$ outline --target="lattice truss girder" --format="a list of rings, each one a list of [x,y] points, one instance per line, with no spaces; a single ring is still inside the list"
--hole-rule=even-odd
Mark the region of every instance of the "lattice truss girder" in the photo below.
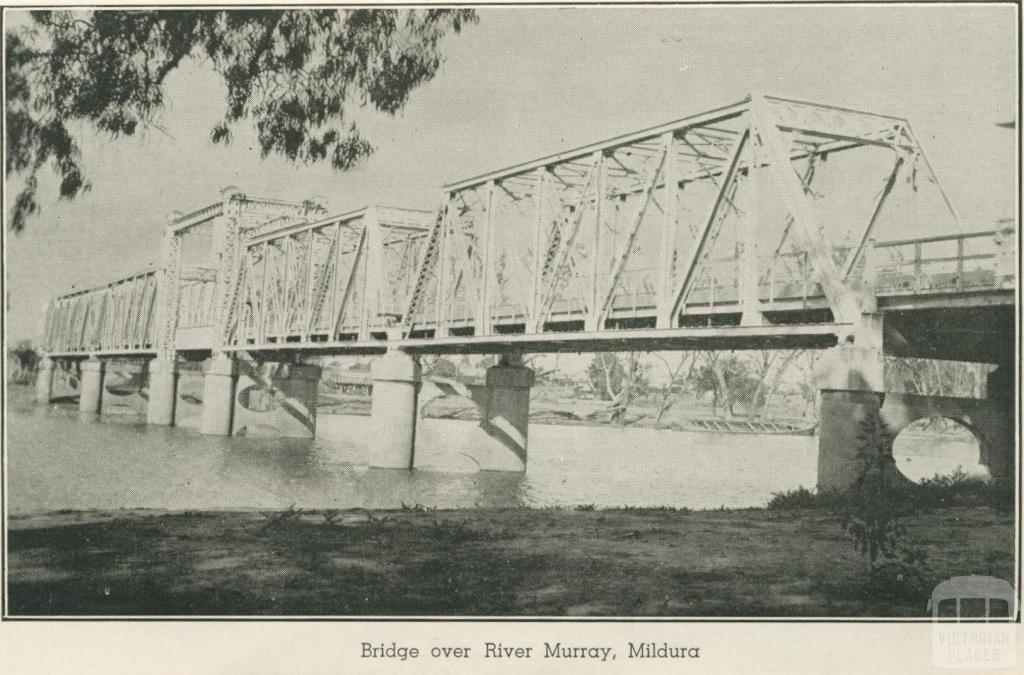
[[[961,289],[974,264],[980,269],[1007,252],[972,250],[989,240],[972,235],[934,237],[959,230],[957,218],[909,125],[904,119],[771,97],[753,97],[726,108],[447,186],[447,205],[438,213],[376,207],[316,221],[307,205],[231,198],[178,219],[169,227],[159,270],[56,299],[46,312],[46,349],[52,353],[148,349],[171,355],[186,330],[207,347],[291,341],[371,339],[398,327],[404,335],[482,334],[583,328],[597,330],[645,325],[670,326],[718,313],[740,314],[742,322],[763,321],[764,312],[806,308],[810,299],[831,308],[836,321],[847,322],[865,305],[882,277],[901,292],[919,292],[924,268],[943,270]],[[929,234],[926,247],[949,250],[928,260],[919,241],[905,241]]]
[[[236,345],[315,340],[368,339],[373,333],[384,331],[400,317],[420,259],[431,213],[381,207],[320,221],[291,225],[254,236],[244,236],[240,256],[236,323],[228,327],[227,342]]]
[[[678,325],[683,316],[731,310],[760,320],[761,312],[824,295],[837,320],[849,320],[864,300],[860,276],[868,243],[914,232],[957,231],[957,218],[907,122],[900,118],[771,97],[751,97],[738,104],[676,123],[447,186],[448,201],[436,259],[419,271],[417,284],[434,289],[434,307],[419,299],[405,322],[407,334],[434,328],[437,334],[537,331],[574,321],[593,331],[637,321],[656,321],[659,326]]]
[[[99,288],[58,297],[47,308],[44,332],[44,349],[48,352],[74,353],[107,350],[142,350],[152,346],[155,329],[154,315],[157,292],[156,273],[149,271],[128,277]]]

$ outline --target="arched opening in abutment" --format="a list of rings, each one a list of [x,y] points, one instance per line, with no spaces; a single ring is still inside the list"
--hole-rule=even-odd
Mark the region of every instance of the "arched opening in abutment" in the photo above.
[[[902,475],[915,482],[940,476],[947,476],[961,472],[967,476],[988,479],[990,475],[987,467],[981,463],[983,438],[973,429],[960,421],[945,417],[934,416],[917,420],[903,428],[894,439],[892,449],[895,465]]]

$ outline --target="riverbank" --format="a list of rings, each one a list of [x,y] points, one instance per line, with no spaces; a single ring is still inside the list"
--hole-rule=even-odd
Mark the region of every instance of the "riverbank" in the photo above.
[[[9,519],[8,568],[9,612],[14,615],[365,615],[900,617],[924,617],[931,583],[967,573],[1013,579],[1014,520],[1012,516],[983,506],[946,507],[905,519],[908,544],[927,554],[921,588],[885,589],[870,581],[865,559],[825,509],[692,511],[669,509],[594,509],[583,506],[572,509],[357,510],[252,512],[70,511]]]

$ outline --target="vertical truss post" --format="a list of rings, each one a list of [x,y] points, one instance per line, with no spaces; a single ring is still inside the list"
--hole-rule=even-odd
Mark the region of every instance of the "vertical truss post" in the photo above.
[[[135,276],[131,281],[127,282],[130,288],[129,299],[129,309],[126,322],[126,348],[137,348],[136,340],[138,319],[140,315],[141,309],[140,276]],[[86,305],[81,330],[80,341],[84,341],[84,334],[89,312],[88,302]]]
[[[177,311],[179,283],[182,262],[181,239],[171,228],[180,214],[174,211],[168,217],[161,248],[161,264],[157,274],[157,287],[156,296],[158,304],[157,315],[157,327],[154,341],[158,357],[173,358],[175,353],[175,333],[178,315]],[[113,297],[108,290],[105,296],[103,316],[101,323],[101,345],[105,340],[107,314],[113,314]]]
[[[658,310],[656,327],[661,328],[671,327],[670,298],[672,287],[672,264],[675,252],[677,220],[678,176],[678,161],[675,150],[675,132],[667,132],[664,137],[666,151],[664,187],[664,203],[662,232],[659,259],[657,293],[657,304]]]
[[[543,326],[539,316],[543,283],[544,256],[545,238],[544,228],[545,222],[544,214],[548,173],[548,167],[540,167],[535,170],[537,177],[537,185],[535,198],[534,241],[534,265],[531,288],[531,297],[530,320],[534,327],[533,332],[539,333],[543,331]]]
[[[293,245],[292,242],[292,236],[289,234],[284,237],[284,243],[285,253],[283,267],[281,277],[281,301],[278,308],[277,335],[278,340],[283,342],[286,338],[289,307],[289,284],[291,281],[290,269]]]
[[[447,328],[447,290],[449,246],[449,230],[455,209],[454,200],[454,193],[448,193],[445,198],[445,204],[439,246],[438,258],[436,270],[435,323],[434,336],[439,337],[446,337],[448,333]]]
[[[490,335],[491,309],[490,281],[492,277],[490,269],[494,244],[493,225],[493,209],[495,185],[495,180],[489,180],[486,185],[486,209],[481,238],[481,246],[483,254],[480,284],[480,313],[477,323],[477,328],[473,334],[478,335]]]
[[[362,269],[359,273],[362,281],[361,292],[359,339],[366,340],[370,338],[370,330],[377,317],[378,276],[381,247],[380,233],[376,221],[376,214],[372,209],[368,209],[362,219],[365,237],[363,254],[361,259]]]
[[[112,295],[115,300],[114,311],[111,335],[112,337],[110,344],[112,348],[117,349],[121,348],[121,343],[123,320],[124,303],[122,286],[115,284],[112,287]],[[67,328],[65,333],[64,340],[70,349],[70,337],[72,333],[74,322],[76,318],[76,305],[72,299],[69,304]]]
[[[597,151],[594,155],[596,178],[596,189],[595,193],[593,226],[591,230],[590,247],[589,295],[587,301],[588,311],[585,329],[589,331],[600,330],[599,313],[598,307],[600,288],[599,278],[600,272],[600,239],[602,220],[603,204],[606,192],[606,177],[604,151]]]
[[[832,309],[834,320],[839,323],[851,323],[856,320],[858,312],[854,298],[850,294],[835,265],[830,248],[816,227],[814,213],[804,193],[804,187],[799,177],[792,168],[790,158],[781,138],[778,129],[767,108],[767,103],[763,97],[753,98],[751,106],[755,116],[759,138],[770,156],[773,175],[778,189],[794,220],[794,231],[798,236],[798,241],[809,253],[815,273]]]
[[[265,343],[266,339],[266,332],[267,310],[269,303],[268,299],[269,285],[269,259],[270,251],[269,242],[265,240],[262,245],[262,271],[261,290],[258,313],[254,325],[256,334],[254,337],[256,343]]]
[[[138,277],[136,276],[122,282],[126,290],[127,307],[123,319],[123,347],[129,349],[134,347],[133,338],[134,337],[133,326],[137,312],[137,285]],[[84,326],[88,309],[87,303],[83,308],[81,326],[76,326],[75,337],[80,346],[84,331]]]
[[[237,301],[239,251],[241,243],[240,229],[241,207],[241,195],[233,188],[229,187],[222,191],[223,204],[221,216],[214,220],[214,249],[219,256],[215,301],[216,309],[213,313],[213,348],[215,352],[228,342],[228,326]]]
[[[150,337],[150,332],[156,312],[158,299],[158,276],[154,274],[151,281],[151,288],[146,319],[143,329],[143,340],[144,346],[152,346],[152,342],[147,339]],[[104,305],[104,300],[102,296],[98,298],[99,310],[96,329],[93,333],[93,342],[96,342]]]
[[[144,274],[140,278],[139,303],[139,311],[136,317],[134,326],[135,342],[138,348],[143,348],[145,340],[144,328],[148,315],[149,306],[148,301],[148,293],[149,279],[148,275]],[[90,299],[90,311],[92,304]]]
[[[384,235],[375,206],[367,209],[364,219],[368,228],[366,244],[367,248],[364,254],[366,260],[365,273],[367,280],[366,311],[368,337],[370,328],[379,325],[380,317],[382,308],[381,304],[382,282],[385,278],[384,271]]]
[[[341,263],[343,251],[341,236],[341,223],[339,220],[334,227],[334,238],[332,243],[334,252],[333,260],[329,259],[330,255],[325,261],[325,279],[330,279],[331,289],[330,293],[329,316],[331,321],[330,326],[334,326],[333,320],[336,315],[339,287],[339,283],[341,276]],[[332,341],[337,338],[336,331],[331,333],[328,339]],[[326,266],[334,266],[329,268]]]
[[[764,320],[761,312],[759,286],[759,254],[761,213],[761,184],[762,148],[760,144],[755,142],[751,159],[748,163],[745,176],[750,202],[745,218],[741,220],[739,238],[740,253],[737,270],[741,311],[741,325],[745,326],[760,325]]]
[[[304,328],[302,336],[302,341],[308,341],[314,318],[313,311],[315,256],[315,243],[316,239],[314,230],[310,229],[307,234],[307,255],[306,296],[304,300],[304,311],[302,319],[302,324]]]
[[[99,341],[98,348],[102,349],[105,345],[109,343],[109,327],[111,319],[112,307],[112,299],[109,287],[105,287],[102,291],[103,297],[103,309],[102,320],[99,332]],[[54,331],[56,336],[59,337],[60,325],[63,320],[63,302],[58,305],[58,313],[55,317]]]

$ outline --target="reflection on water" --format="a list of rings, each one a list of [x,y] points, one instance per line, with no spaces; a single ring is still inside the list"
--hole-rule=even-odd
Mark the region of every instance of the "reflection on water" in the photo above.
[[[370,418],[355,416],[321,416],[316,440],[208,437],[186,429],[147,426],[130,414],[81,419],[74,405],[36,406],[27,391],[12,387],[8,407],[8,506],[14,514],[64,509],[161,508],[165,509],[302,508],[395,508],[404,504],[443,508],[475,506],[636,505],[702,508],[762,506],[773,493],[815,484],[817,443],[815,437],[722,435],[628,428],[534,425],[530,431],[529,469],[523,474],[475,471],[463,426],[477,423],[453,420],[432,427],[418,438],[416,472],[370,469]],[[929,461],[927,442],[914,460],[925,471]]]

